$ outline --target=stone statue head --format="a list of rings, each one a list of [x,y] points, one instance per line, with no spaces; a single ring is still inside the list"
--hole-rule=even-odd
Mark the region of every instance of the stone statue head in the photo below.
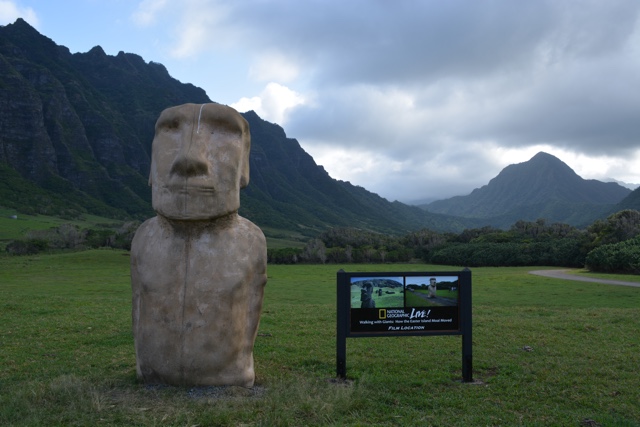
[[[185,104],[164,110],[157,121],[152,148],[152,157],[149,183],[152,187],[152,206],[158,214],[171,219],[186,220],[202,220],[218,218],[237,211],[240,205],[240,190],[249,184],[249,168],[250,134],[248,123],[237,111],[230,107],[214,103],[208,104]]]

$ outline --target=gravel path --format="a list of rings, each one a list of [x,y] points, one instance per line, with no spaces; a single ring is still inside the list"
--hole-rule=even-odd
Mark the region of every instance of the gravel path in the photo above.
[[[568,274],[563,271],[567,270],[536,270],[528,272],[531,274],[547,277],[559,279],[588,282],[604,284],[615,285],[629,286],[636,287],[640,287],[640,283],[636,282],[632,282],[615,280],[610,280],[586,277],[581,276],[572,274]]]

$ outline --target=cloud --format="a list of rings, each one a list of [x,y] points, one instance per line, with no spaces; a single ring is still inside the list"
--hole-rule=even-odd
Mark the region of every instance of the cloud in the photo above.
[[[159,15],[162,11],[166,9],[168,3],[167,0],[145,0],[140,3],[131,17],[135,24],[143,27],[150,26],[156,23]]]
[[[251,110],[255,111],[260,117],[268,121],[274,122],[282,125],[286,123],[290,111],[297,106],[305,104],[305,100],[303,96],[288,88],[277,83],[271,82],[264,89],[259,96],[248,98],[242,98],[237,102],[230,106],[241,112],[245,112]]]
[[[276,52],[277,53],[262,53],[257,56],[257,58],[249,70],[249,77],[258,81],[276,81],[281,83],[285,83],[293,81],[297,78],[300,72],[299,67],[295,64],[288,61],[288,58],[281,54]]]
[[[15,1],[0,0],[0,25],[4,25],[12,23],[18,18],[22,18],[35,28],[38,28],[40,23],[38,17],[33,9],[29,7],[21,7]]]
[[[640,96],[635,89],[640,86],[640,3],[635,0],[543,0],[532,2],[489,0],[430,2],[352,0],[348,2],[311,0],[303,2],[280,1],[224,2],[209,0],[184,0],[180,9],[173,9],[180,17],[173,44],[176,56],[205,55],[220,51],[249,58],[247,68],[238,71],[254,82],[271,82],[258,93],[242,96],[234,105],[240,110],[253,109],[262,117],[280,124],[334,176],[352,181],[389,198],[415,198],[437,194],[444,197],[482,186],[512,161],[525,161],[539,151],[547,151],[586,174],[599,175],[598,168],[617,179],[640,181],[640,173],[632,162],[640,157]]]

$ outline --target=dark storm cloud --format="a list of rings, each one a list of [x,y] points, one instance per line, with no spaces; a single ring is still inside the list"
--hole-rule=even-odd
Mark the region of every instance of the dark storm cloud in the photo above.
[[[342,2],[322,1],[271,1],[227,4],[217,34],[229,34],[236,45],[256,55],[276,52],[300,70],[296,81],[283,83],[302,93],[308,101],[291,109],[287,116],[286,131],[307,147],[318,146],[358,150],[364,158],[384,158],[410,169],[413,174],[409,181],[433,183],[433,189],[479,187],[506,165],[498,154],[545,144],[577,155],[634,157],[640,145],[640,96],[636,88],[640,86],[640,2],[633,0],[596,1],[558,0],[521,2],[509,0],[423,1],[373,1],[355,0]],[[386,170],[388,179],[380,181],[380,193],[398,185],[402,178],[401,171]],[[370,182],[363,167],[360,177]]]

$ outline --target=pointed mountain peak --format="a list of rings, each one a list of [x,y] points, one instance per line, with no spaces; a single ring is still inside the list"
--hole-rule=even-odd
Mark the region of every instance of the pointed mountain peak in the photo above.
[[[30,29],[36,31],[35,28],[22,18],[18,17],[16,20],[13,24],[9,24],[7,25],[18,29]]]
[[[544,161],[554,161],[561,162],[562,160],[551,154],[541,151],[539,152],[528,161],[537,161],[535,162]]]
[[[13,24],[4,25],[4,29],[15,37],[26,37],[30,39],[36,37],[43,37],[38,30],[22,18],[17,18]]]
[[[43,35],[25,20],[21,18],[17,18],[13,24],[9,24],[5,26],[0,26],[0,37],[4,37],[14,45],[20,48],[26,57],[32,59],[42,54],[55,56],[69,52],[66,47],[59,46],[49,38]]]
[[[0,34],[5,34],[9,36],[9,38],[17,37],[21,38],[28,37],[32,37],[35,35],[40,35],[37,30],[22,18],[17,18],[15,22],[4,25],[0,25]]]
[[[554,159],[559,161],[560,160],[556,157],[548,153],[542,151],[540,152],[539,152],[530,159],[530,161],[533,160],[549,160]]]
[[[514,174],[524,180],[523,185],[528,180],[535,176],[543,178],[546,180],[556,181],[565,179],[568,180],[581,180],[574,170],[561,160],[553,155],[543,152],[539,152],[529,160],[525,162],[510,165],[504,168],[492,181],[504,179],[513,179]]]
[[[563,165],[567,167],[569,166],[558,158],[548,153],[540,151],[528,161],[528,163],[539,164],[544,164]]]
[[[101,46],[97,45],[87,52],[87,53],[92,56],[97,57],[103,57],[107,56],[105,52]]]

